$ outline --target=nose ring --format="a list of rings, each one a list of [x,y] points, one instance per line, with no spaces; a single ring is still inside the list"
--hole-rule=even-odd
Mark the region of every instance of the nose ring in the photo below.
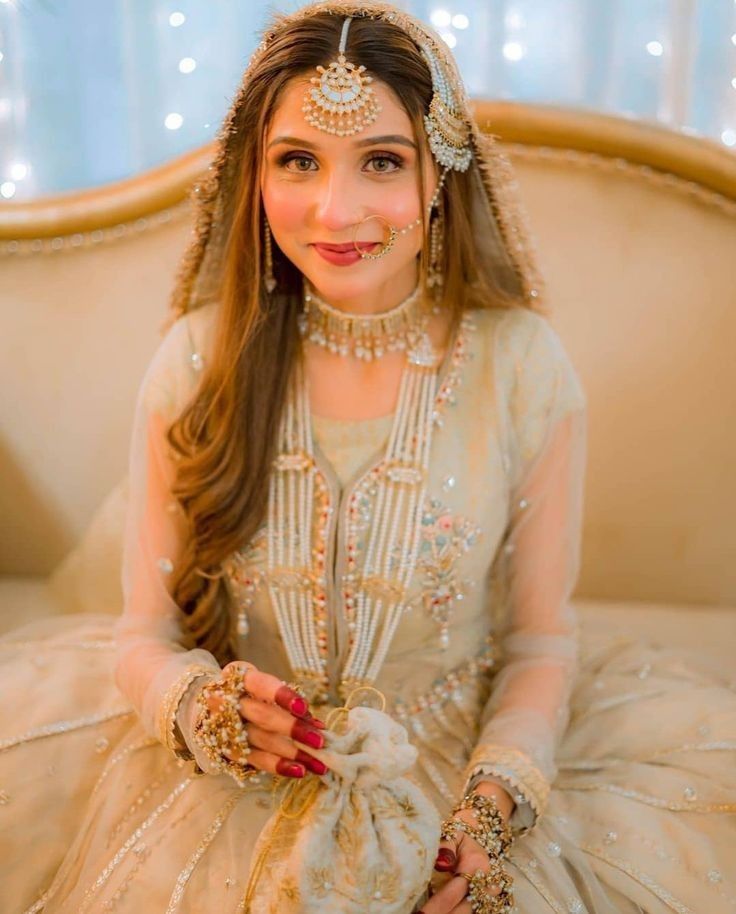
[[[364,259],[377,259],[383,256],[392,249],[398,235],[397,229],[384,217],[378,214],[372,214],[357,223],[353,232],[353,244],[358,254]],[[359,248],[356,240],[358,231],[361,225],[370,219],[377,219],[381,220],[388,226],[389,232],[388,238],[384,243],[382,248],[376,253],[366,253]]]

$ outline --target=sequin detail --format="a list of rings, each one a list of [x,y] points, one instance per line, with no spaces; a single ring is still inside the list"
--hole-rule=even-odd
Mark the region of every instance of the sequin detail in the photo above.
[[[83,902],[78,912],[80,914],[87,910],[94,899],[94,895],[102,888],[129,851],[134,850],[151,825],[159,818],[161,814],[168,810],[182,794],[193,782],[193,778],[187,778],[176,786],[166,798],[129,837],[92,884],[85,892]]]
[[[81,729],[98,725],[119,718],[133,715],[135,712],[131,710],[123,710],[103,713],[41,726],[14,737],[10,737],[0,741],[0,752],[6,751],[24,743]]]
[[[668,809],[672,811],[689,811],[725,813],[736,813],[736,803],[708,803],[698,804],[694,802],[676,802],[649,795],[633,790],[629,790],[614,784],[595,784],[575,783],[574,790],[600,790],[624,796],[657,808]]]
[[[246,791],[239,791],[229,797],[207,830],[183,869],[178,876],[166,910],[166,914],[173,914],[179,906],[187,884],[196,866],[220,830],[236,804],[243,796]]]
[[[537,867],[537,861],[532,858],[526,865],[520,860],[514,857],[513,863],[526,877],[547,903],[555,914],[569,914],[556,899],[551,894],[547,887],[543,884],[539,875],[536,871]]]
[[[587,853],[600,859],[626,873],[646,888],[678,914],[698,914],[689,907],[678,900],[666,889],[658,883],[650,875],[639,870],[628,862],[611,856],[598,848],[584,844],[579,847]]]

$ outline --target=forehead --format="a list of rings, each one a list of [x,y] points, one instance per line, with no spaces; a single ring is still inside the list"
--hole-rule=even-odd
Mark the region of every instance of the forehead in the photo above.
[[[375,80],[370,84],[381,110],[375,121],[351,137],[337,137],[329,134],[306,122],[302,109],[305,94],[311,87],[310,74],[290,80],[281,92],[272,115],[268,131],[268,138],[280,134],[296,135],[320,143],[330,140],[343,143],[373,134],[402,133],[409,137],[413,137],[412,123],[404,108],[390,88],[383,81]]]

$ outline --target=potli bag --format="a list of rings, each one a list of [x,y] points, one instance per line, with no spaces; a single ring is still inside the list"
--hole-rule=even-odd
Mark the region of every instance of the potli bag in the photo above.
[[[324,777],[308,774],[303,780],[290,782],[280,795],[278,807],[264,827],[255,846],[243,910],[249,914],[409,914],[427,889],[438,847],[441,822],[437,811],[418,786],[404,776],[416,760],[417,750],[408,740],[406,729],[382,710],[373,707],[350,707],[353,692],[344,707],[333,710],[328,717],[324,749],[309,751],[331,769]]]

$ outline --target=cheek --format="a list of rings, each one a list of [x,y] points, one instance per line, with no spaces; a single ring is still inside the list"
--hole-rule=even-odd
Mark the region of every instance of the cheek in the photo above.
[[[298,226],[303,225],[307,209],[306,203],[302,196],[294,193],[285,185],[280,185],[276,182],[267,181],[262,188],[263,205],[268,219],[271,226],[276,232],[292,230]]]

